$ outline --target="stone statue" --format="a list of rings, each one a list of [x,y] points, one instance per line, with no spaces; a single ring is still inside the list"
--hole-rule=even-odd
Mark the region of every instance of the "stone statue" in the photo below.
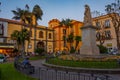
[[[84,26],[88,26],[92,25],[92,19],[90,9],[88,5],[85,5],[85,6],[84,19]]]

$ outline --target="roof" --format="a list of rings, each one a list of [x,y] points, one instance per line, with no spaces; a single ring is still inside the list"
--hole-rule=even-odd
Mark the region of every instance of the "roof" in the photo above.
[[[11,23],[21,25],[28,25],[26,24],[16,20],[12,20],[3,18],[0,18],[0,21]]]

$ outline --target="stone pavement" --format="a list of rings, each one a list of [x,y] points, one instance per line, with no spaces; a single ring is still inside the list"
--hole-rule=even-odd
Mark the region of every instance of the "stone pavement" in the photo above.
[[[42,65],[42,63],[46,60],[38,60],[36,61],[31,61],[31,64],[35,66],[35,73],[34,74],[30,74],[31,77],[32,75],[32,77],[40,79],[40,70],[38,70],[42,68],[40,67],[44,68],[48,68],[47,67]],[[109,80],[120,80],[120,74],[106,74],[109,75],[111,77],[113,78]],[[52,80],[50,78],[47,80]],[[83,79],[83,80],[87,80],[87,79]],[[46,74],[47,73],[43,74],[46,75]],[[92,80],[90,79],[88,79],[88,80]],[[44,80],[46,79],[41,79]],[[58,78],[57,80],[59,80]],[[61,78],[60,80],[62,80]],[[77,80],[76,78],[75,80]],[[53,68],[53,70],[54,70],[54,69]],[[51,74],[51,73],[50,72],[50,74]],[[86,72],[86,74],[87,74],[87,73]],[[42,76],[43,76],[43,75],[42,74]],[[71,80],[71,79],[70,78],[70,80]],[[73,80],[74,80],[74,79],[73,78]],[[80,80],[81,80],[81,79],[80,78]]]
[[[35,73],[30,75],[31,76],[34,78],[38,78],[38,80],[40,76],[39,75],[39,68],[41,67],[45,68],[46,67],[42,65],[42,62],[46,61],[44,60],[35,60],[37,61],[33,61],[29,62],[31,63],[31,65],[35,66]]]

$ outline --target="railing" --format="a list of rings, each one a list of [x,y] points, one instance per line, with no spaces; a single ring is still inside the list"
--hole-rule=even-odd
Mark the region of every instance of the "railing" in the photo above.
[[[60,68],[56,69],[45,67],[35,67],[35,72],[32,74],[28,74],[31,69],[25,68],[19,63],[17,63],[16,65],[15,63],[15,68],[20,71],[28,75],[30,75],[39,79],[40,80],[115,80],[111,78],[113,77],[106,75],[108,74],[102,74],[88,73],[78,72],[80,71],[76,72],[78,71],[70,71],[66,69],[67,70],[60,70],[58,69]]]
[[[40,80],[113,80],[110,76],[102,74],[90,74],[86,73],[74,72],[70,72],[66,70],[67,71],[61,71],[56,69],[54,70],[55,69],[45,68],[40,67],[35,71],[38,71],[38,75]]]
[[[66,70],[62,71],[62,70],[55,69],[44,67],[35,67],[35,71],[33,75],[36,75],[34,76],[40,80],[113,80],[112,77],[104,74],[98,74],[86,73],[76,72],[72,71],[74,72]],[[19,63],[16,67],[16,69],[28,75],[32,75],[33,74],[28,74],[29,69],[25,69],[22,67],[21,66]]]

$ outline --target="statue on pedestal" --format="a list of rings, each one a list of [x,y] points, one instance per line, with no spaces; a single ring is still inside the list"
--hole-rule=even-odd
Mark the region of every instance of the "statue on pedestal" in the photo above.
[[[90,9],[88,5],[85,5],[84,20],[84,25],[85,26],[81,27],[82,33],[82,45],[80,49],[80,54],[83,55],[93,55],[91,56],[95,55],[99,55],[99,49],[96,44],[96,29],[92,24],[92,19]]]
[[[88,26],[92,25],[92,19],[90,9],[88,5],[85,5],[85,6],[84,19],[84,26]]]

